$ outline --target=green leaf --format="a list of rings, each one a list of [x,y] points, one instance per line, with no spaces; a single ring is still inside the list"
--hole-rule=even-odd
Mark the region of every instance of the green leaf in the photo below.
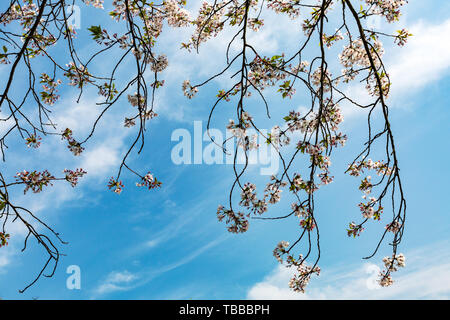
[[[91,32],[91,36],[92,35],[94,40],[101,38],[102,34],[102,29],[100,25],[98,26],[92,26],[87,30]]]

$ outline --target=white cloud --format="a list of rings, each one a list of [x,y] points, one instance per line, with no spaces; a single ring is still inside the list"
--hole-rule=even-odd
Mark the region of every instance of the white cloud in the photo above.
[[[379,268],[370,262],[362,265],[342,266],[324,269],[320,277],[313,277],[304,295],[295,293],[288,288],[288,282],[292,271],[281,265],[277,268],[261,282],[257,283],[249,289],[247,295],[247,299],[278,299],[282,300],[295,299],[450,299],[450,254],[448,250],[449,243],[445,242],[414,250],[406,254],[407,262],[406,268],[392,275],[395,282],[393,286],[386,288],[381,288],[375,285],[375,281]]]
[[[11,248],[2,248],[2,250],[0,250],[0,274],[4,273],[5,269],[11,262],[11,257],[13,254]]]
[[[58,154],[58,158],[63,159],[70,155],[70,158],[65,161],[75,162],[73,166],[81,167],[89,173],[84,180],[93,177],[103,176],[108,173],[111,169],[120,164],[125,138],[132,132],[124,128],[122,123],[123,119],[122,112],[113,112],[110,110],[100,119],[93,137],[85,146],[86,150],[78,157],[74,157],[65,148]],[[74,103],[74,97],[66,101],[70,107],[58,112],[55,117],[59,132],[65,128],[69,128],[73,130],[76,138],[80,140],[88,135],[92,130],[94,123],[104,107],[95,104],[101,100],[97,97],[85,97],[78,103]],[[57,141],[60,146],[62,141]]]
[[[450,69],[450,43],[446,40],[450,31],[450,19],[449,19],[440,24],[432,24],[420,22],[409,27],[409,31],[414,35],[409,39],[407,45],[396,55],[388,61],[388,69],[392,82],[392,91],[394,95],[404,94],[423,87],[431,82],[436,81],[449,73]]]
[[[390,39],[384,41],[387,52],[384,57],[387,72],[388,72],[392,85],[388,103],[394,107],[404,106],[410,95],[416,94],[427,85],[441,79],[450,73],[450,42],[444,41],[450,33],[450,19],[438,24],[432,24],[428,22],[420,22],[406,27],[414,35],[409,38],[407,43],[404,48],[399,48],[395,45],[388,46]],[[368,93],[364,83],[354,82],[342,92],[351,99],[362,105],[369,104],[375,100]],[[346,102],[341,104],[342,111],[345,119],[348,120],[360,116],[367,116],[368,109],[363,109]]]
[[[394,106],[404,105],[404,97],[421,89],[425,86],[440,79],[450,71],[450,43],[444,40],[450,32],[450,18],[442,23],[434,24],[427,21],[415,22],[405,27],[415,36],[410,37],[405,47],[399,48],[393,44],[391,39],[384,39],[387,53],[384,58],[387,70],[392,81],[391,97],[389,103]],[[174,84],[174,90],[181,92],[181,79],[191,79],[195,83],[208,78],[225,66],[225,52],[228,44],[236,30],[228,27],[218,37],[202,44],[198,55],[194,52],[188,53],[177,48],[169,53],[170,63],[164,75],[169,85]],[[299,29],[298,23],[301,19],[291,21],[284,15],[277,15],[269,10],[264,13],[265,24],[259,32],[249,32],[249,43],[262,53],[270,55],[295,49],[303,36]],[[204,110],[203,106],[195,106],[193,110],[183,105],[174,105],[170,103],[169,97],[159,97],[161,104],[158,108],[161,114],[168,116],[170,120],[182,121],[193,116],[196,110]],[[346,95],[361,104],[370,103],[373,99],[369,95],[363,84],[354,83],[343,91]],[[341,106],[346,119],[368,114],[366,111],[355,106],[344,103]],[[235,82],[228,77],[235,72],[231,71],[216,79],[216,85],[221,88],[230,86]],[[172,31],[170,44],[185,41],[189,36],[188,32],[176,30]],[[232,52],[238,52],[241,47],[239,36],[231,46]],[[282,32],[285,37],[278,37]],[[336,61],[336,67],[341,68]],[[401,99],[403,103],[397,103]]]
[[[76,135],[84,134],[83,135],[88,134],[94,122],[99,115],[103,107],[96,105],[97,102],[101,102],[101,99],[97,96],[86,96],[81,98],[79,103],[76,102],[77,96],[69,93],[66,98],[55,105],[55,109],[56,109],[52,118],[58,129],[57,131],[60,132],[66,128],[72,129]]]
[[[117,140],[109,139],[108,142],[103,143],[85,151],[82,158],[81,167],[88,172],[87,178],[100,176],[104,177],[113,167],[119,165],[120,157],[119,152],[121,148],[122,144],[122,140],[118,139]]]
[[[115,271],[110,273],[104,281],[95,290],[95,294],[100,295],[105,294],[117,291],[124,291],[129,290],[132,283],[140,277],[127,271],[117,272],[119,271]]]

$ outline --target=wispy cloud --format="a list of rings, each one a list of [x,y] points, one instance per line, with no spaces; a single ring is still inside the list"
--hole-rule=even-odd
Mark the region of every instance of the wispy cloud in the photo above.
[[[110,273],[107,277],[95,290],[95,295],[101,295],[110,293],[118,291],[126,291],[133,287],[133,284],[139,277],[136,275],[127,271],[115,271]]]
[[[212,248],[225,240],[228,235],[225,235],[209,242],[186,256],[175,262],[159,268],[155,269],[144,270],[133,274],[127,271],[119,272],[111,272],[107,278],[96,288],[94,289],[92,298],[94,299],[99,296],[119,291],[128,291],[143,286],[155,278],[165,273],[180,267],[190,262],[211,248]]]
[[[414,250],[405,254],[407,258],[407,265],[405,269],[394,274],[394,285],[387,288],[380,288],[375,282],[379,267],[371,263],[360,265],[344,266],[325,268],[319,278],[312,278],[306,294],[298,294],[291,291],[288,287],[288,283],[293,271],[281,265],[277,268],[261,282],[257,283],[249,289],[247,295],[247,299],[372,299],[450,299],[450,252],[448,251],[449,243],[444,242]]]
[[[228,234],[226,234],[216,239],[209,242],[204,245],[183,258],[171,264],[165,266],[156,270],[150,271],[149,274],[152,277],[157,276],[161,274],[172,270],[177,268],[190,262],[202,254],[209,249],[216,246],[217,245],[224,241],[228,236]]]

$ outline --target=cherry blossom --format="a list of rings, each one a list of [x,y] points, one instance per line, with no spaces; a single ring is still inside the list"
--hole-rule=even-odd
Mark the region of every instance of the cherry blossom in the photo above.
[[[84,150],[84,146],[83,148],[80,143],[76,141],[73,137],[73,131],[68,128],[66,128],[62,133],[62,139],[68,141],[68,149],[76,156],[80,155]]]
[[[161,187],[162,183],[163,182],[158,181],[150,172],[143,177],[140,183],[136,183],[136,186],[141,187],[146,187],[150,190],[154,189],[155,188]]]
[[[2,232],[0,232],[0,248],[8,245],[8,241],[10,237],[10,235],[6,233]]]
[[[87,172],[81,168],[74,170],[64,169],[63,173],[64,172],[66,174],[65,179],[70,183],[72,187],[74,187],[78,184],[79,180],[79,178],[83,177]]]
[[[123,181],[117,181],[113,178],[115,177],[111,177],[109,182],[108,183],[107,187],[116,193],[116,194],[120,194],[122,191],[124,186],[122,182]]]
[[[190,99],[194,97],[194,95],[198,92],[198,88],[191,85],[189,80],[185,80],[182,85],[182,87],[184,95]]]
[[[42,138],[33,134],[26,138],[26,145],[29,147],[35,148],[39,148],[41,143]]]
[[[33,171],[29,172],[29,171],[24,170],[16,174],[16,180],[24,184],[25,184],[24,195],[30,188],[33,193],[38,193],[42,191],[44,186],[48,186],[53,184],[50,182],[56,178],[46,170],[41,172],[37,171]]]

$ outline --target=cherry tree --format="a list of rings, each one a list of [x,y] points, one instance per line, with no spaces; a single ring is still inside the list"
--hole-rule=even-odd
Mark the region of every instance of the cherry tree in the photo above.
[[[194,33],[178,46],[194,55],[202,49],[202,45],[224,32],[233,35],[223,52],[227,62],[208,78],[195,83],[190,79],[180,79],[181,94],[192,100],[207,85],[214,86],[218,93],[205,116],[208,120],[208,133],[212,119],[221,122],[237,141],[234,153],[243,152],[246,164],[240,165],[235,155],[233,168],[234,176],[227,203],[217,207],[217,218],[225,223],[229,232],[242,233],[248,231],[250,219],[270,220],[291,219],[298,227],[298,234],[279,242],[272,253],[276,259],[297,271],[288,285],[295,291],[303,293],[312,275],[320,273],[319,261],[321,256],[320,237],[314,198],[320,188],[334,181],[330,166],[333,150],[345,146],[348,136],[340,127],[343,120],[342,105],[367,111],[368,137],[360,153],[351,158],[346,173],[362,180],[359,187],[364,199],[358,204],[360,217],[355,209],[355,221],[350,222],[346,233],[357,239],[372,220],[379,221],[387,207],[392,215],[388,224],[380,227],[382,235],[367,259],[373,257],[389,236],[393,255],[383,258],[384,268],[378,281],[382,287],[393,284],[392,273],[405,265],[405,257],[396,251],[403,235],[406,207],[387,101],[391,86],[389,70],[385,69],[383,40],[403,46],[411,35],[405,28],[392,34],[366,26],[366,20],[374,16],[392,23],[398,22],[405,0],[247,0],[203,1],[197,11],[188,12],[185,0],[150,1],[144,0],[113,0],[112,5],[101,0],[11,0],[0,15],[0,62],[7,71],[2,78],[0,102],[0,148],[3,160],[7,162],[8,140],[19,137],[29,148],[38,148],[50,136],[58,136],[75,157],[83,153],[89,141],[95,138],[98,125],[114,104],[127,103],[136,109],[133,117],[124,117],[123,127],[116,130],[133,130],[134,137],[107,187],[119,195],[125,188],[121,178],[125,172],[136,177],[136,186],[151,189],[165,187],[148,168],[133,168],[128,157],[133,153],[140,154],[145,145],[146,129],[158,115],[155,111],[155,98],[165,85],[161,75],[171,60],[161,50],[159,43],[167,27],[192,29]],[[15,189],[22,188],[24,193],[39,193],[56,183],[69,183],[73,188],[87,172],[82,168],[67,169],[60,175],[28,168],[17,168],[17,176],[6,176],[0,168],[0,217],[4,223],[0,235],[0,247],[7,245],[11,236],[7,229],[9,221],[19,221],[27,230],[23,251],[32,237],[37,241],[49,258],[38,274],[21,292],[33,285],[42,275],[52,277],[61,258],[60,246],[65,243],[55,230],[29,209],[15,204]],[[98,103],[102,110],[87,136],[81,137],[70,128],[60,128],[51,117],[52,108],[60,99],[61,86],[69,86],[78,92],[77,103],[86,90],[96,89],[103,102]],[[259,52],[251,42],[251,34],[272,26],[264,22],[264,13],[268,10],[301,22],[303,37],[292,54],[281,51],[268,56]],[[258,137],[274,148],[281,160],[282,172],[271,176],[260,195],[247,170],[250,151],[259,148]],[[111,25],[103,26],[93,24],[79,32],[88,33],[92,39],[90,57],[85,57],[77,51],[77,30],[68,22],[72,15],[67,8],[76,4],[91,6],[111,17]],[[279,119],[271,119],[272,96],[265,92],[274,92],[287,102],[299,92],[305,93],[310,97],[308,111],[292,110]],[[352,82],[363,83],[371,100],[368,104],[349,97],[343,87]],[[269,208],[285,198],[294,199],[289,212],[277,217],[263,217]],[[234,120],[216,119],[216,111],[220,104],[234,104],[236,113]],[[256,118],[262,115],[276,122],[268,135],[261,130]],[[91,71],[106,57],[112,66],[106,74]],[[127,61],[132,61],[133,68],[127,79],[119,75]],[[250,114],[248,106],[252,101],[261,101],[259,114]],[[380,114],[384,124],[381,129],[373,129],[373,117]],[[232,84],[225,88],[216,88],[218,78],[228,78]],[[342,70],[336,74],[331,64],[333,58],[337,58]],[[330,47],[340,49],[339,57],[328,55]],[[372,159],[375,153],[385,152],[383,158]],[[300,253],[298,249],[303,242],[308,250]],[[298,159],[307,163],[300,166]],[[282,197],[283,189],[289,196]],[[227,153],[224,143],[221,147]]]

